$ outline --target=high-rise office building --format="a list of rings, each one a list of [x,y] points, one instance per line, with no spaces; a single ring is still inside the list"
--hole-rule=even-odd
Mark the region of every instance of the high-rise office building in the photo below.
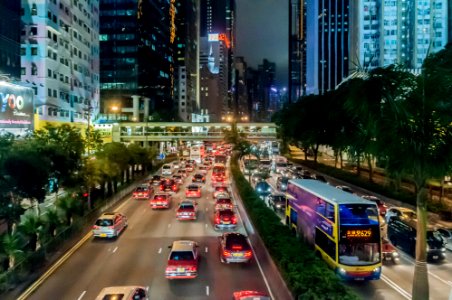
[[[100,0],[100,41],[101,73],[100,80],[102,109],[104,113],[112,113],[112,107],[129,121],[149,120],[153,113],[163,120],[174,120],[176,113],[173,106],[175,80],[174,79],[175,67],[173,55],[173,47],[176,36],[176,1],[152,0]]]
[[[0,78],[4,77],[10,80],[16,81],[20,80],[20,19],[21,5],[20,1],[0,0]]]
[[[350,67],[353,71],[358,70],[367,70],[372,68],[386,66],[392,64],[399,64],[413,70],[420,69],[427,54],[439,51],[447,44],[449,37],[449,31],[448,16],[449,4],[447,0],[418,1],[392,1],[370,0],[352,1],[350,9],[352,17],[351,18],[351,49],[355,49],[350,56]]]
[[[335,88],[345,78],[349,75],[349,4],[350,0],[338,0],[336,1],[313,1],[307,4],[306,11],[306,94],[322,94]]]
[[[42,0],[38,1],[22,0],[21,20],[23,25],[21,33],[21,81],[33,88],[35,95],[35,105],[39,121],[34,128],[39,128],[47,122],[85,124],[97,114],[99,107],[99,44],[98,40],[99,12],[99,0],[88,1],[74,0]]]
[[[267,60],[268,59],[263,59],[262,64],[258,65],[259,91],[258,89],[260,103],[259,105],[258,115],[261,121],[268,120],[270,116],[269,112],[272,94],[272,89],[275,85],[276,64]]]
[[[288,58],[290,59],[288,64],[289,68],[288,101],[293,102],[297,101],[301,96],[305,94],[306,82],[306,4],[305,0],[289,0],[289,47],[288,45],[289,53]]]
[[[200,67],[203,74],[200,85],[202,89],[208,83],[203,83],[203,78],[209,78],[210,81],[215,80],[219,81],[217,84],[220,96],[216,99],[212,97],[205,98],[201,89],[201,109],[205,109],[211,107],[221,108],[221,112],[217,111],[216,112],[208,111],[216,114],[212,119],[218,119],[222,115],[234,112],[232,87],[235,80],[234,63],[235,31],[235,0],[201,0],[201,36],[205,46],[201,45],[201,63]],[[207,74],[207,70],[213,70],[208,66],[212,64],[212,59],[215,59],[219,71],[218,76],[212,76]],[[210,61],[207,65],[203,65],[204,57],[210,57]],[[207,99],[215,103],[205,104]]]
[[[197,110],[200,106],[198,94],[199,93],[197,84],[199,75],[198,71],[199,61],[198,51],[199,43],[199,0],[189,0],[177,2],[176,7],[177,11],[176,16],[176,35],[174,48],[175,62],[175,106],[177,110],[179,118],[184,121],[190,121],[193,112]]]

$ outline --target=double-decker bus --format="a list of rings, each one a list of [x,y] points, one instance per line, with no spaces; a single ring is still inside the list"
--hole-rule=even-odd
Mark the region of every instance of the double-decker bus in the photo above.
[[[259,167],[259,161],[256,156],[252,155],[247,155],[243,157],[243,164],[244,174],[248,175],[249,174],[250,174]]]
[[[203,145],[192,145],[190,148],[190,159],[196,161],[196,163],[201,163],[203,158],[205,154],[205,146]]]
[[[341,278],[348,280],[375,280],[380,278],[382,261],[381,250],[381,242],[378,211],[375,203],[343,191],[320,181],[308,179],[296,179],[289,181],[286,193],[286,201],[285,222],[289,226],[307,242],[315,247],[315,251],[338,273]]]

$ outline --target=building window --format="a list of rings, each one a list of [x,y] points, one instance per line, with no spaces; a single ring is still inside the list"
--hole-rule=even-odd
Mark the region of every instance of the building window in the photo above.
[[[53,109],[49,107],[48,110],[48,115],[51,116],[52,115],[52,111]]]
[[[32,63],[31,70],[31,75],[38,75],[38,69],[36,65],[37,64]]]
[[[52,95],[52,91],[49,87],[48,89],[48,96],[51,97]]]
[[[53,97],[56,98],[57,98],[57,90],[53,90]]]
[[[32,47],[31,50],[31,55],[37,55],[37,51],[38,53],[37,49],[39,48],[35,47]]]
[[[49,68],[48,71],[48,77],[52,77],[52,72]]]
[[[37,28],[38,27],[34,26],[30,28],[30,36],[36,36],[38,32]]]
[[[37,7],[36,3],[33,3],[32,6],[31,11],[31,15],[37,15]]]
[[[21,75],[26,75],[26,68],[22,67],[21,70]]]
[[[21,48],[20,53],[20,55],[26,55],[26,48]]]

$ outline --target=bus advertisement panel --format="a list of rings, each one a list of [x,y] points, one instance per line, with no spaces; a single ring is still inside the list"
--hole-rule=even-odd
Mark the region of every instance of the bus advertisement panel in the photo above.
[[[33,89],[4,82],[0,82],[0,128],[15,133],[25,129],[32,130],[33,120]]]
[[[381,242],[378,212],[375,203],[343,191],[317,180],[301,179],[289,180],[286,201],[286,224],[303,237],[305,241],[315,246],[316,251],[321,254],[322,258],[343,278],[347,280],[374,280],[380,278],[381,270]]]

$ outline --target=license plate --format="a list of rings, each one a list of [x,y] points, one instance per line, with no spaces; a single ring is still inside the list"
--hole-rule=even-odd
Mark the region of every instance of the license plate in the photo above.
[[[241,253],[233,253],[233,257],[241,257],[244,255]]]
[[[101,236],[99,237],[107,237],[107,234],[103,233],[99,235]]]
[[[384,259],[388,260],[392,260],[392,258],[391,257],[387,257]]]
[[[181,273],[179,272],[185,272],[185,268],[177,268],[177,272]]]
[[[433,256],[433,259],[438,259],[438,256]]]
[[[227,225],[231,223],[230,221],[223,221],[223,224]]]

